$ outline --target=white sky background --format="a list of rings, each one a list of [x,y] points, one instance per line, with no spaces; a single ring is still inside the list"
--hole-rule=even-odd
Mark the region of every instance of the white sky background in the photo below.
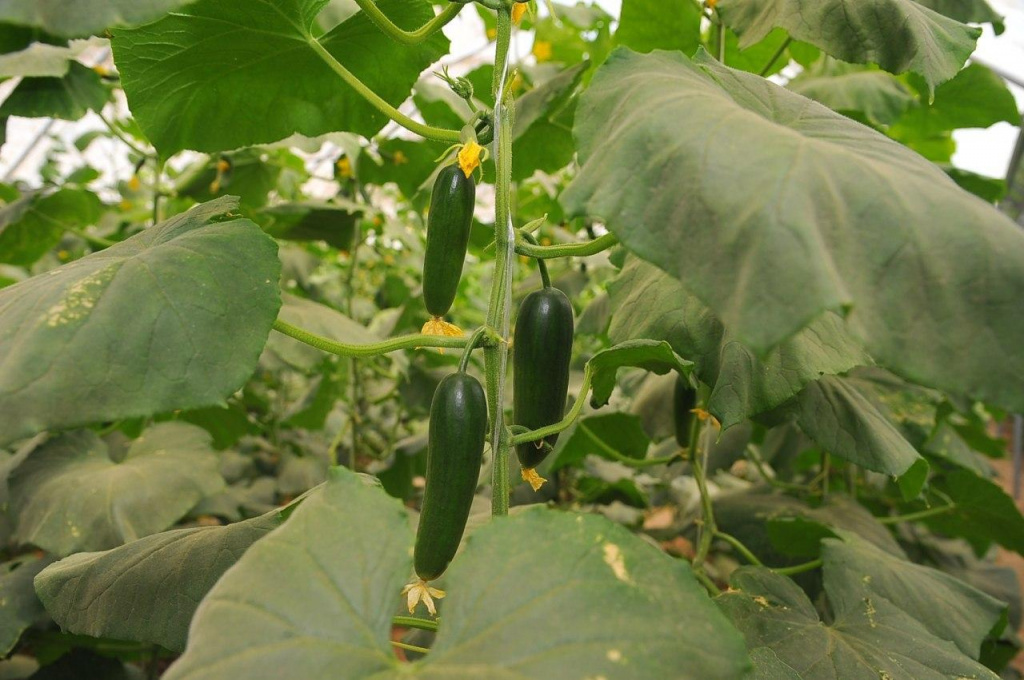
[[[952,162],[958,167],[991,177],[1005,177],[1019,129],[1005,122],[983,130],[965,130],[956,132],[957,150]],[[1006,31],[998,37],[987,26],[974,57],[980,62],[996,69],[1008,77],[1024,83],[1024,0],[988,0],[994,9],[1006,17]],[[447,26],[444,31],[452,41],[451,57],[445,58],[444,62],[458,64],[452,71],[460,73],[491,57],[483,32],[483,25],[472,6],[468,6],[458,19]],[[43,119],[14,119],[9,122],[7,142],[0,150],[0,177],[6,177],[12,163],[19,159],[46,123]],[[71,163],[77,166],[86,159],[107,176],[124,179],[132,173],[125,149],[117,141],[95,142],[86,152],[87,157]],[[32,186],[39,185],[38,169],[43,161],[46,145],[41,143],[8,180],[22,180]],[[69,142],[88,130],[101,129],[103,125],[91,114],[84,119],[73,123],[58,120],[51,130]],[[518,34],[512,49],[513,58],[520,56],[529,58],[533,35],[524,31]],[[614,16],[618,16],[622,0],[596,0],[598,4]],[[1011,84],[1010,88],[1017,100],[1020,109],[1024,109],[1024,88]],[[0,97],[5,96],[12,84],[0,87]]]

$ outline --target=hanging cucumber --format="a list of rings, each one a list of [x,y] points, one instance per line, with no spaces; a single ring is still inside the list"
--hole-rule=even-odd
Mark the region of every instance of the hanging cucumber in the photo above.
[[[405,588],[410,614],[420,600],[425,602],[431,614],[435,613],[432,597],[443,598],[444,592],[426,585],[443,574],[458,548],[467,522],[480,471],[487,428],[487,406],[484,390],[477,379],[461,370],[444,378],[437,387],[432,400],[429,420],[426,483],[414,552],[414,567],[419,580]]]
[[[529,295],[521,303],[516,324],[513,352],[514,394],[514,423],[532,430],[556,423],[562,419],[567,398],[574,327],[572,306],[566,295],[556,288],[546,287]],[[543,445],[553,446],[558,437],[556,433],[538,442],[529,442],[517,445],[517,455],[523,470],[523,479],[529,483],[538,490],[545,480],[536,475],[535,468],[545,457],[549,449]]]
[[[676,380],[673,395],[673,408],[676,440],[679,446],[685,448],[689,446],[689,439],[695,415],[692,411],[697,406],[697,390],[693,388],[688,379],[679,374]]]
[[[467,174],[457,163],[442,169],[435,180],[428,215],[422,286],[425,305],[432,318],[423,329],[426,334],[446,334],[445,324],[441,319],[450,310],[458,289],[471,231],[475,200],[475,182],[471,173]]]

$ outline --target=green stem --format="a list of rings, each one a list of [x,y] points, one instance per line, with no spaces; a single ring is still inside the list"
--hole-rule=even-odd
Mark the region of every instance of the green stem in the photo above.
[[[438,622],[409,616],[394,616],[391,623],[396,626],[419,629],[434,632],[438,631],[439,627]]]
[[[769,73],[776,62],[785,52],[792,42],[792,37],[788,37],[773,55],[767,64],[759,73],[760,77],[764,77]]]
[[[751,460],[764,481],[774,487],[786,490],[803,492],[805,493],[809,491],[809,487],[805,485],[786,482],[777,479],[774,475],[769,473],[765,467],[764,461],[754,447],[751,445],[746,448],[747,458]]]
[[[691,431],[689,446],[690,459],[694,477],[700,493],[702,513],[702,523],[699,534],[698,550],[693,563],[695,569],[702,569],[710,550],[714,536],[717,531],[711,499],[707,486],[704,465],[700,443],[700,439],[703,433],[706,421],[698,419]]]
[[[496,11],[496,48],[494,64],[494,75],[492,83],[492,94],[497,98],[505,73],[511,39],[512,22],[511,17],[511,5],[499,7]]]
[[[399,350],[425,348],[464,348],[468,340],[464,337],[446,337],[417,334],[407,335],[371,344],[355,344],[341,343],[294,326],[278,318],[273,325],[274,330],[320,350],[341,356],[363,358],[376,356]]]
[[[164,162],[158,158],[154,165],[153,191],[152,220],[154,226],[160,222],[161,213],[160,210],[160,201],[162,194],[160,187],[164,166]]]
[[[473,351],[481,339],[487,334],[488,330],[486,327],[482,326],[475,331],[470,337],[462,356],[458,368],[459,372],[465,373],[468,368],[469,361]]]
[[[426,648],[392,640],[391,643],[394,646],[404,650],[413,651],[422,654],[426,654],[430,651]]]
[[[457,3],[452,3],[440,13],[421,27],[412,31],[403,30],[391,21],[377,6],[373,0],[356,0],[356,3],[360,8],[374,24],[392,39],[406,45],[415,45],[427,39],[455,18],[463,7]]]
[[[508,361],[512,276],[514,237],[511,220],[512,142],[514,108],[506,90],[504,62],[511,37],[511,20],[509,8],[498,9],[497,40],[497,52],[501,55],[503,43],[505,52],[495,63],[495,90],[496,94],[494,114],[495,136],[495,233],[496,255],[487,325],[497,333],[498,339],[484,353],[493,464],[492,475],[492,514],[496,516],[508,515],[511,484],[509,477],[510,439],[504,424],[504,387]]]
[[[709,591],[713,597],[717,597],[723,593],[702,569],[694,569],[694,574],[696,577],[705,587]]]
[[[577,428],[588,436],[595,445],[609,457],[625,465],[638,469],[671,463],[679,458],[679,454],[658,458],[636,459],[624,455],[611,447],[595,435],[582,421]]]
[[[934,508],[932,508],[903,515],[880,517],[875,518],[882,524],[892,524],[917,521],[948,513],[956,509],[956,503]]]
[[[74,234],[82,239],[91,246],[97,247],[103,249],[110,247],[116,244],[118,242],[89,234],[83,230],[79,230],[69,229],[68,232]]]
[[[814,570],[821,567],[824,560],[820,559],[790,567],[773,568],[770,570],[779,575],[787,575],[787,576],[799,574]]]
[[[718,60],[721,64],[725,65],[725,26],[719,15],[718,19],[719,19],[717,27],[718,43]]]
[[[562,420],[555,424],[516,435],[511,438],[511,444],[516,445],[540,440],[563,431],[572,425],[579,416],[586,402],[592,380],[592,368],[587,364],[579,394],[573,406]]]
[[[153,154],[144,150],[131,141],[118,130],[102,113],[97,111],[96,114],[110,133],[135,153],[144,158],[150,157]]]
[[[519,242],[516,246],[516,253],[540,260],[564,257],[583,257],[597,254],[610,248],[619,243],[618,238],[613,234],[609,233],[590,241],[570,244],[561,244],[546,246],[537,245],[526,238],[527,234],[521,231],[520,234],[526,242]]]
[[[827,500],[829,492],[829,484],[831,471],[830,456],[828,452],[822,452],[821,457],[821,465],[822,487],[821,497],[823,501]]]
[[[716,530],[714,536],[728,543],[738,552],[751,564],[758,566],[763,566],[763,563],[737,538],[727,533]]]
[[[409,130],[427,139],[451,143],[461,142],[460,131],[438,128],[421,123],[407,116],[389,104],[340,63],[316,38],[309,36],[306,40],[310,46],[327,65],[361,96],[379,111],[395,122]]]
[[[536,259],[542,282],[543,288],[551,288],[551,281],[546,264],[542,259]],[[527,245],[538,246],[536,239],[532,234],[525,232],[520,232],[520,237],[527,242]]]

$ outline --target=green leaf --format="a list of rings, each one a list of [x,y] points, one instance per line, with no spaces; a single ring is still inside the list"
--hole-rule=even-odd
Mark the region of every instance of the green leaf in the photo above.
[[[428,142],[416,142],[398,138],[382,141],[378,147],[381,158],[379,163],[374,159],[363,156],[356,171],[361,182],[383,186],[389,182],[394,182],[405,196],[411,199],[423,188],[425,184],[437,167],[437,159],[444,149],[435,144]]]
[[[1002,33],[1004,29],[1003,18],[993,10],[985,0],[914,0],[918,3],[939,13],[963,23],[991,23],[997,35]]]
[[[623,680],[662,677],[728,680],[742,678],[748,667],[741,641],[710,603],[685,563],[674,560],[604,518],[538,509],[495,520],[474,532],[446,576],[442,623],[430,654],[412,666],[397,661],[390,646],[391,618],[400,601],[400,588],[410,575],[412,537],[405,509],[381,490],[366,487],[344,469],[335,469],[323,492],[303,503],[285,524],[252,547],[214,587],[197,610],[186,652],[164,676],[166,680],[243,677],[255,680],[278,678],[282,669],[308,680],[334,679],[342,668],[346,679],[408,677],[447,679],[457,677],[551,679],[612,677]],[[572,616],[573,626],[564,626],[565,616]]]
[[[79,37],[100,34],[104,29],[114,26],[139,24],[151,21],[183,5],[188,4],[189,0],[75,0],[69,3],[64,0],[8,0],[0,4],[0,21],[16,24],[40,27],[53,34],[68,37]]]
[[[66,74],[61,77],[30,77],[22,79],[0,107],[0,119],[11,116],[32,117],[50,117],[76,121],[90,111],[100,111],[107,101],[109,93],[96,72],[77,62],[72,62]]]
[[[999,203],[1007,194],[1007,183],[1005,179],[988,177],[947,165],[943,169],[961,188],[991,203]]]
[[[267,232],[276,238],[298,241],[323,241],[336,248],[347,251],[352,247],[363,208],[355,204],[344,205],[328,203],[304,202],[281,204],[266,209],[260,214],[265,217],[262,225]]]
[[[768,564],[791,564],[790,557],[813,557],[818,554],[820,538],[840,535],[840,531],[848,531],[888,553],[903,558],[905,554],[886,526],[880,523],[866,508],[851,499],[835,494],[829,497],[828,502],[818,507],[813,507],[798,499],[775,493],[751,491],[743,493],[727,494],[715,499],[714,508],[717,523],[722,530],[737,537]],[[807,535],[797,535],[799,530],[807,530]]]
[[[855,383],[839,376],[827,376],[808,385],[798,398],[796,409],[798,423],[804,432],[828,452],[864,468],[899,478],[898,483],[905,500],[918,496],[926,480],[929,467],[927,463],[888,418],[858,390]]]
[[[275,510],[262,516],[226,526],[180,529],[149,536],[108,551],[76,554],[49,566],[35,580],[36,592],[55,622],[67,633],[154,643],[174,651],[183,651],[187,639],[188,627],[196,608],[217,581],[253,544],[282,523],[281,512]]]
[[[14,649],[24,631],[45,616],[45,611],[37,596],[33,587],[33,580],[39,572],[54,560],[34,555],[25,555],[0,565],[0,652],[5,658]]]
[[[31,265],[58,244],[65,232],[93,224],[100,218],[104,205],[97,196],[89,191],[74,189],[62,189],[48,195],[38,194],[28,195],[0,209],[0,262],[23,266]]]
[[[788,83],[787,87],[796,93],[825,105],[835,111],[846,114],[853,112],[862,114],[873,125],[889,125],[896,121],[915,101],[914,93],[898,78],[884,71],[828,60],[817,68],[802,73]]]
[[[669,342],[663,341],[639,339],[623,342],[597,353],[587,363],[593,374],[591,404],[595,408],[607,404],[616,383],[616,374],[619,369],[625,367],[637,367],[661,375],[673,370],[688,376],[694,364],[684,359],[674,352]]]
[[[675,53],[636,54],[618,49],[601,68],[582,97],[576,129],[582,169],[561,198],[569,214],[601,218],[629,249],[676,277],[719,316],[738,341],[762,355],[830,310],[847,313],[847,324],[875,360],[912,381],[1024,411],[1024,357],[1007,356],[1004,348],[1024,344],[1024,317],[1008,313],[1024,296],[1024,233],[990,205],[958,189],[942,171],[886,137],[765,80],[724,67],[702,54],[694,63]]]
[[[11,508],[15,518],[15,538],[61,556],[84,550],[105,550],[166,529],[180,519],[204,497],[220,490],[224,483],[218,472],[218,459],[212,448],[209,434],[200,428],[182,423],[163,423],[149,428],[129,448],[123,459],[113,459],[107,443],[90,431],[70,432],[35,448],[10,477]]]
[[[655,267],[636,258],[630,258],[619,277],[608,287],[614,311],[608,335],[617,343],[636,338],[667,340],[678,354],[694,361],[697,375],[713,389],[707,406],[726,429],[786,402],[821,375],[845,372],[857,365],[870,362],[870,358],[849,337],[842,322],[836,315],[827,314],[774,349],[763,360],[741,344],[699,300],[685,291],[678,281]]]
[[[609,449],[621,456],[639,460],[645,458],[650,442],[639,417],[622,413],[609,413],[580,419],[567,440],[558,447],[558,455],[552,465],[552,470],[578,463],[589,455],[597,455],[616,461],[617,456],[608,454]]]
[[[311,26],[327,0],[201,0],[175,14],[140,28],[115,31],[112,44],[128,102],[140,126],[164,157],[184,149],[212,152],[276,141],[297,133],[312,137],[334,131],[349,131],[369,137],[379,131],[388,120],[331,70],[310,44],[317,39],[340,63],[393,107],[404,101],[422,71],[448,50],[448,40],[439,32],[419,46],[400,46],[373,25],[361,11],[319,38],[312,37]],[[381,0],[377,5],[403,28],[420,26],[433,15],[430,4],[418,0]]]
[[[932,482],[936,487],[948,495],[956,504],[955,511],[927,519],[929,526],[943,534],[965,538],[981,555],[993,542],[1024,556],[1024,518],[1011,497],[1005,493],[999,485],[970,471],[960,469],[943,476]]]
[[[42,42],[32,42],[21,50],[0,54],[0,78],[21,77],[40,77],[61,78],[66,75],[72,62],[81,50],[59,45],[53,45]]]
[[[889,132],[897,139],[914,136],[921,137],[934,136],[944,132],[966,128],[987,128],[999,122],[1008,122],[1015,126],[1021,125],[1021,116],[1014,97],[1004,80],[990,69],[980,64],[971,63],[956,75],[953,79],[937,88],[933,103],[926,102],[907,111]]]
[[[575,151],[571,133],[575,110],[571,100],[590,65],[590,61],[584,61],[562,71],[525,94],[517,100],[513,133],[513,179],[518,181],[528,177],[538,170],[550,173],[563,168],[571,162]]]
[[[274,242],[250,221],[236,220],[204,226],[213,217],[235,207],[234,200],[227,198],[196,207],[100,252],[0,290],[0,446],[39,431],[216,404],[241,387],[252,373],[279,306],[278,282],[280,267]]]
[[[842,0],[823,0],[809,6],[799,0],[721,0],[717,7],[725,23],[741,35],[741,48],[763,39],[773,28],[782,27],[795,39],[815,45],[830,55],[848,62],[877,64],[893,73],[913,71],[925,77],[931,88],[954,77],[973,51],[981,31],[945,17],[910,0],[863,0],[852,4]]]
[[[871,579],[854,578],[830,565],[824,571],[824,586],[833,616],[829,623],[822,621],[807,595],[791,580],[763,568],[741,568],[732,574],[730,590],[715,600],[745,636],[748,648],[756,658],[769,658],[771,663],[793,671],[803,680],[848,680],[852,678],[899,680],[948,680],[952,678],[971,678],[975,680],[996,680],[998,676],[963,654],[953,643],[936,637],[917,619],[871,589]],[[759,668],[756,678],[772,678]]]
[[[178,195],[187,197],[199,202],[209,201],[226,194],[238,196],[240,205],[244,208],[260,208],[267,204],[269,193],[277,188],[282,172],[282,167],[277,158],[269,158],[266,151],[248,149],[237,153],[210,159],[206,162],[183,174],[176,182],[176,191]],[[218,166],[223,162],[228,164],[227,170],[219,171]]]
[[[966,655],[974,659],[979,658],[982,643],[1004,615],[1007,605],[957,578],[938,570],[894,557],[862,541],[845,542],[833,539],[825,539],[822,553],[826,577],[848,583],[862,581],[873,599],[884,598],[919,622],[939,639],[952,641]]]
[[[693,54],[701,44],[701,12],[697,4],[687,0],[623,0],[618,27],[614,36],[616,44],[626,46],[636,51],[646,53],[656,49],[679,50],[689,56]]]

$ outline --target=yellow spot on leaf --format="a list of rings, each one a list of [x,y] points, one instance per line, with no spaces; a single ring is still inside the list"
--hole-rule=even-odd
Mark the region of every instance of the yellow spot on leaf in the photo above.
[[[629,576],[625,566],[624,558],[621,550],[619,546],[613,543],[606,543],[603,547],[603,558],[605,562],[612,570],[616,578],[627,583],[630,582]]]
[[[533,46],[532,52],[538,62],[542,62],[549,61],[553,55],[551,42],[545,41],[536,41]]]
[[[115,266],[109,266],[82,279],[70,287],[65,293],[63,299],[48,309],[45,316],[47,325],[52,328],[67,325],[87,317],[119,267]]]
[[[414,613],[417,606],[421,601],[425,604],[430,615],[436,616],[436,607],[434,603],[434,598],[441,599],[445,597],[445,592],[436,588],[430,587],[427,582],[421,579],[417,579],[403,588],[402,593],[407,599],[407,607],[410,614]]]
[[[614,649],[609,649],[606,655],[608,659],[613,662],[618,662],[622,660],[622,654],[620,650]]]
[[[480,165],[481,155],[483,151],[483,147],[474,141],[470,141],[461,148],[458,154],[458,163],[467,178],[471,176],[474,170]]]
[[[531,468],[528,469],[524,468],[521,471],[521,476],[524,481],[530,484],[531,487],[535,492],[539,490],[547,480],[538,474],[535,469]]]
[[[751,599],[755,600],[753,601],[763,608],[767,608],[771,605],[768,600],[762,596],[757,596]]]
[[[864,598],[865,606],[865,613],[868,620],[871,628],[876,628],[877,624],[874,619],[874,616],[877,612],[870,599],[871,598]]]

